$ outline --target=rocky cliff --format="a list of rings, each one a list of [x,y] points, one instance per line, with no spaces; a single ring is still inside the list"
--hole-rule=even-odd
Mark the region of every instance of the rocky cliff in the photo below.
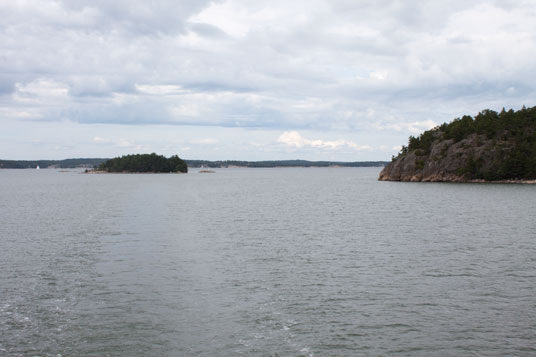
[[[524,109],[517,112],[504,110],[500,113],[487,110],[480,113],[474,118],[467,116],[425,132],[418,137],[410,137],[408,146],[403,148],[399,154],[380,173],[379,180],[390,181],[466,182],[521,180],[531,180],[536,178],[536,108]]]

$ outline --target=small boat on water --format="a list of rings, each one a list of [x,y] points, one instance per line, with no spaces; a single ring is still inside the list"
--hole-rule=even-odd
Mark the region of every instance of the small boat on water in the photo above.
[[[36,168],[38,171],[40,169],[39,165],[37,165]]]
[[[208,169],[210,168],[206,165],[202,165],[200,168],[199,174],[200,173],[215,173],[215,171]]]

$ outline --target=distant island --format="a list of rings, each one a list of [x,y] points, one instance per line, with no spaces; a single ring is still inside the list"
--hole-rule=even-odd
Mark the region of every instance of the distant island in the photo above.
[[[379,180],[388,181],[468,182],[528,182],[536,179],[536,107],[530,108],[523,107],[520,111],[503,110],[499,113],[491,110],[484,110],[474,117],[466,116],[424,132],[418,137],[410,136],[408,146],[403,146],[400,152],[380,173]]]
[[[140,154],[128,155],[107,160],[99,165],[96,169],[95,172],[132,173],[188,173],[188,167],[185,161],[181,159],[176,155],[167,158],[164,156],[153,153],[151,154]]]

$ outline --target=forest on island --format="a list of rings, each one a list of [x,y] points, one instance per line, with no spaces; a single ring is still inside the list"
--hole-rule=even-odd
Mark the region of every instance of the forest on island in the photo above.
[[[164,173],[175,172],[188,173],[188,167],[185,161],[181,159],[176,155],[167,158],[164,156],[153,153],[151,154],[137,154],[118,157],[108,160],[97,167],[97,171],[114,172],[154,173]]]
[[[408,146],[403,146],[397,157],[393,157],[393,161],[406,155],[410,152],[414,152],[419,158],[430,154],[432,147],[439,142],[448,141],[455,143],[467,139],[467,150],[477,147],[485,147],[487,151],[495,154],[487,156],[494,162],[486,162],[486,155],[476,158],[469,154],[464,167],[460,168],[459,172],[469,179],[501,180],[506,179],[531,179],[536,178],[536,107],[528,108],[524,107],[517,111],[504,109],[500,112],[489,110],[484,110],[474,117],[467,115],[424,132],[419,137],[409,136]],[[431,160],[438,160],[436,156]]]

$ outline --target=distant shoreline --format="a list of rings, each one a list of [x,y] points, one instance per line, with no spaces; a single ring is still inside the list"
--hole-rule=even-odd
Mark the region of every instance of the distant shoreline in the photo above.
[[[300,167],[383,167],[387,165],[389,161],[360,161],[350,162],[328,161],[290,160],[245,161],[235,160],[218,160],[214,161],[204,160],[184,160],[189,168],[271,168]],[[53,160],[0,160],[0,169],[35,169],[38,165],[41,169],[50,168],[62,169],[75,168],[79,168],[92,169],[109,159],[102,158],[79,158],[77,159]]]

